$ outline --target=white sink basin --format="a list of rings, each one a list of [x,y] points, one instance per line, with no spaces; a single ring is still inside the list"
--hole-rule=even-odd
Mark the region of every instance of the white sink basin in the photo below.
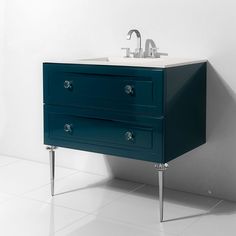
[[[203,62],[207,61],[203,59],[191,59],[177,58],[173,58],[166,56],[162,56],[164,57],[156,58],[136,58],[108,57],[98,58],[84,59],[77,61],[77,63],[86,64],[110,65],[117,65],[130,66],[151,67],[163,68],[183,65]]]
[[[172,67],[191,64],[196,63],[200,63],[208,61],[204,59],[195,59],[177,58],[173,58],[168,56],[164,56],[160,58],[137,58],[107,57],[95,58],[85,59],[81,59],[73,61],[63,61],[65,62],[60,61],[60,63],[81,64],[102,65],[126,66],[144,67],[163,68]]]
[[[164,58],[137,58],[117,57],[106,57],[102,58],[95,58],[87,59],[83,59],[83,61],[92,61],[103,62],[120,63],[148,63],[159,62],[164,60]]]
[[[162,64],[166,61],[168,60],[168,59],[163,57],[161,58],[139,58],[115,57],[106,57],[102,58],[98,58],[84,59],[81,61],[96,63],[96,62],[101,63],[113,63],[125,65],[128,64],[134,65],[141,64],[139,65],[148,64]],[[170,60],[170,57],[169,59]]]

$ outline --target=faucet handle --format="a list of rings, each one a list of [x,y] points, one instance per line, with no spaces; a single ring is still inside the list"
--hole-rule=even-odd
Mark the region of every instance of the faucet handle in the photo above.
[[[158,57],[159,57],[157,52],[158,48],[157,47],[154,47],[150,48],[149,52],[149,56],[153,58]]]
[[[124,57],[130,57],[131,52],[130,49],[131,48],[121,48],[122,50],[126,50],[126,56]]]

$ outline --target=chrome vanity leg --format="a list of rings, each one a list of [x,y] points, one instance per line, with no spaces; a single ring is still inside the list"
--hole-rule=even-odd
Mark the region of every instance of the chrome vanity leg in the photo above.
[[[166,163],[167,164],[163,164],[159,163],[161,164],[156,164],[155,167],[157,169],[158,173],[159,189],[159,197],[160,213],[160,222],[163,222],[163,189],[164,175],[164,171],[168,168],[168,164]]]
[[[55,171],[55,151],[56,147],[54,146],[49,146],[45,149],[49,150],[49,156],[50,168],[50,172],[51,188],[51,195],[54,196],[54,187]]]

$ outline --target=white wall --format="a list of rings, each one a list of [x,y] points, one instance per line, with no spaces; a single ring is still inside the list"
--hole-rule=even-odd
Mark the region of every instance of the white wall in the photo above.
[[[207,144],[187,154],[172,162],[166,176],[166,186],[173,188],[203,194],[211,192],[212,196],[222,197],[227,199],[236,200],[236,190],[235,186],[236,172],[236,160],[235,156],[236,146],[236,103],[235,99],[236,83],[236,71],[234,70],[236,58],[235,1],[207,0],[190,1],[186,0],[121,0],[117,1],[105,0],[23,0],[6,0],[6,7],[5,27],[6,39],[4,47],[5,59],[4,76],[0,86],[1,93],[0,98],[0,153],[40,161],[47,161],[48,157],[43,145],[42,130],[43,125],[42,114],[42,62],[48,60],[71,59],[109,55],[121,55],[120,48],[126,46],[134,46],[136,41],[126,42],[126,34],[130,28],[138,28],[142,33],[143,39],[151,38],[156,41],[161,51],[168,52],[170,56],[189,57],[203,57],[209,59],[208,79]],[[107,158],[102,155],[63,149],[59,149],[58,154],[58,164],[106,175],[112,173],[119,177],[155,184],[156,178],[152,164],[125,159],[113,158]]]
[[[4,26],[5,26],[4,22],[5,18],[4,12],[5,14],[5,0],[0,0],[0,84],[3,84],[4,80],[3,78],[4,58],[4,45],[5,31]],[[3,96],[1,96],[2,93],[3,95],[3,86],[0,86],[0,117],[0,137],[2,132],[1,132],[4,127],[4,117],[3,113],[4,113],[5,104]]]

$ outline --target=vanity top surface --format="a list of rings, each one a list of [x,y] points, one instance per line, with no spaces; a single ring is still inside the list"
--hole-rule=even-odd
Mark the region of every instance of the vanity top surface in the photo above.
[[[59,63],[74,64],[95,65],[102,65],[121,66],[139,67],[160,68],[166,68],[180,66],[199,63],[202,63],[208,61],[205,59],[196,59],[180,58],[176,58],[165,56],[158,58],[136,58],[108,57],[96,58],[86,59],[82,59],[67,61],[55,61],[52,63]]]

